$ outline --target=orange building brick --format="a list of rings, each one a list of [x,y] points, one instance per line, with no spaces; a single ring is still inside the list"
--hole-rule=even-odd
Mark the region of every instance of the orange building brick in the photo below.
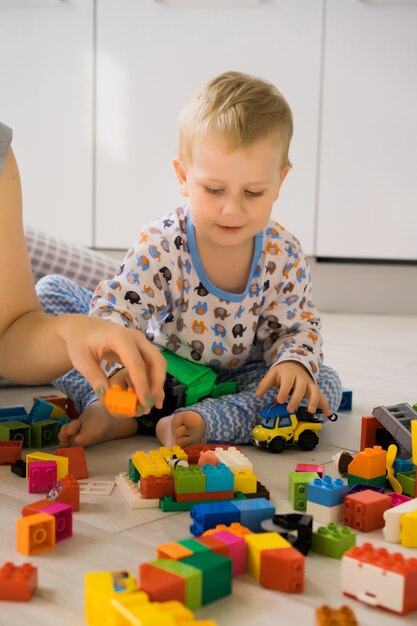
[[[30,601],[37,588],[37,568],[27,562],[19,567],[7,561],[0,569],[0,600],[17,601]]]
[[[26,555],[33,555],[55,548],[55,527],[56,521],[54,516],[43,513],[37,513],[35,514],[20,518],[16,522],[16,546],[18,551]]]
[[[84,448],[77,446],[73,447],[63,448],[58,448],[56,451],[56,455],[60,456],[67,457],[69,461],[69,467],[68,474],[72,475],[77,479],[85,479],[89,477],[87,465],[84,450]]]
[[[338,609],[333,609],[326,605],[316,608],[316,617],[315,626],[358,626],[358,622],[352,609],[345,605],[342,606]]]
[[[138,416],[138,399],[133,388],[124,389],[119,385],[115,385],[107,389],[104,398],[104,403],[106,407],[110,412],[132,417]]]
[[[355,456],[348,467],[348,474],[351,474],[357,477],[361,477],[366,479],[370,479],[385,475],[386,471],[386,451],[380,446],[375,446],[372,448],[366,448]]]

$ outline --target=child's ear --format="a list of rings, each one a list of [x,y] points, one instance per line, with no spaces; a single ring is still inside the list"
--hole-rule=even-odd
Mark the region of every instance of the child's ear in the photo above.
[[[173,162],[173,166],[178,180],[180,192],[183,196],[187,197],[189,196],[186,171],[182,166],[177,157],[174,157]]]
[[[280,174],[279,183],[276,192],[276,196],[274,200],[274,201],[278,199],[280,190],[283,183],[287,175],[292,168],[292,166],[290,165],[286,165],[288,166],[283,167]]]

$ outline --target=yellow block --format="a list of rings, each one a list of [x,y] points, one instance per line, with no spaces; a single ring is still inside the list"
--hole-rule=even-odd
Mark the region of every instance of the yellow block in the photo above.
[[[171,458],[175,455],[177,458],[183,460],[188,461],[188,456],[181,447],[176,445],[171,449],[165,447],[161,447],[159,448],[159,452],[162,458],[164,459],[167,457]]]
[[[400,522],[400,544],[406,547],[417,548],[417,510],[401,515]]]
[[[417,419],[412,421],[411,422],[411,427],[412,447],[412,454],[413,464],[417,466]]]
[[[114,626],[115,622],[111,619],[110,606],[110,599],[121,599],[137,590],[137,585],[136,578],[128,571],[118,571],[114,572],[106,571],[101,572],[89,572],[84,575],[85,601],[85,613],[88,626]],[[142,593],[144,597],[140,596],[145,601],[148,599],[147,594]],[[134,600],[138,603],[138,595]]]
[[[66,457],[45,453],[40,451],[36,451],[26,455],[26,477],[28,480],[28,463],[32,461],[55,461],[57,465],[57,479],[58,481],[69,473],[69,459]]]
[[[250,470],[247,470],[239,472],[234,472],[234,492],[251,493],[256,493],[257,489],[257,478],[255,474]]]
[[[291,544],[276,532],[269,532],[265,533],[243,535],[248,547],[248,573],[252,576],[259,582],[260,578],[260,570],[261,552],[265,550],[270,550],[274,549],[291,547]]]
[[[136,451],[132,457],[132,462],[142,477],[154,476],[159,477],[166,475],[171,475],[171,468],[162,457],[159,451],[150,451],[148,455],[142,451]]]

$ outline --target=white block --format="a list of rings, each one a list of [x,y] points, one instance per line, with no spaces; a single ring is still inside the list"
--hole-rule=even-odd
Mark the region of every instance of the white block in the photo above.
[[[317,503],[312,502],[307,500],[307,506],[306,513],[313,516],[314,521],[324,523],[322,524],[334,523],[338,524],[343,522],[344,516],[344,504],[340,504],[332,507],[328,507]]]
[[[385,521],[385,525],[383,531],[385,541],[395,543],[400,543],[400,535],[401,525],[400,523],[401,515],[410,512],[417,510],[417,499],[413,499],[404,503],[386,510],[383,515]]]
[[[233,472],[238,472],[248,470],[253,471],[253,465],[251,461],[238,450],[232,446],[227,449],[219,448],[215,448],[215,453],[220,462],[225,464]]]
[[[159,508],[159,499],[147,499],[143,497],[137,484],[131,481],[127,473],[123,472],[116,475],[116,483],[126,501],[132,509],[147,508]]]

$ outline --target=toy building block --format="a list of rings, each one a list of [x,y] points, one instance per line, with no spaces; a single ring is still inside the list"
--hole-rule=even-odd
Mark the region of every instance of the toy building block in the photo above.
[[[51,503],[49,502],[47,506],[39,510],[40,513],[45,513],[55,517],[55,542],[57,543],[72,536],[73,532],[72,510],[72,506],[68,504],[58,503]]]
[[[313,516],[314,521],[323,523],[324,524],[334,523],[336,524],[343,523],[344,513],[344,504],[342,504],[331,507],[326,506],[309,501],[307,501],[307,514]]]
[[[140,479],[140,475],[137,469],[134,465],[132,460],[130,457],[129,462],[128,471],[129,477],[133,482],[138,483]]]
[[[411,423],[412,448],[412,458],[413,464],[417,466],[417,419],[414,419]],[[416,404],[414,410],[417,410],[417,406]],[[416,496],[417,498],[417,493]]]
[[[158,451],[150,451],[148,455],[142,451],[136,451],[132,457],[132,461],[139,473],[141,478],[152,476],[158,477],[171,474],[171,469]]]
[[[28,463],[27,469],[29,493],[48,493],[53,488],[57,481],[57,466],[55,461],[33,461]]]
[[[136,591],[137,587],[136,578],[128,571],[121,570],[114,572],[107,571],[99,572],[89,572],[84,575],[84,587],[85,593],[84,602],[86,619],[88,626],[101,626],[108,622],[109,602],[112,598],[122,599]],[[145,601],[147,596],[143,594]]]
[[[141,478],[139,485],[141,494],[142,494],[143,498],[158,499],[168,496],[174,496],[174,482],[171,476],[166,475],[161,477],[149,476],[145,478]]]
[[[397,479],[401,485],[403,489],[404,494],[413,498],[415,494],[416,488],[416,471],[408,471],[406,472],[401,472],[395,475]]]
[[[316,478],[320,478],[316,472],[290,472],[288,475],[288,499],[290,502],[293,509],[299,511],[306,511],[307,495],[307,484],[311,482]]]
[[[366,543],[361,546],[352,547],[342,558],[342,590],[344,594],[355,598],[365,603],[386,609],[402,615],[407,614],[417,608],[417,595],[414,591],[417,587],[417,558],[406,558],[398,553],[390,553],[384,548],[374,548],[371,543]]]
[[[404,547],[417,548],[417,510],[410,512],[402,515],[400,519],[400,542]]]
[[[247,469],[246,471],[236,472],[234,474],[234,491],[243,493],[248,494],[257,494],[257,476]]]
[[[289,514],[278,514],[273,516],[272,520],[268,520],[262,523],[262,529],[265,531],[275,530],[289,542],[293,547],[306,556],[311,548],[312,540],[313,517],[311,515],[295,513]]]
[[[224,531],[228,531],[232,533],[241,538],[243,538],[248,534],[252,534],[251,530],[245,527],[238,522],[232,522],[231,524],[226,526],[225,524],[218,524],[213,528],[207,530],[203,533],[203,537],[204,536]]]
[[[25,461],[20,459],[15,462],[11,465],[11,472],[22,478],[26,478],[26,463]]]
[[[333,523],[331,523],[326,526],[320,527],[317,531],[313,532],[312,541],[312,551],[321,555],[333,558],[340,559],[346,551],[347,551],[356,544],[356,533],[346,526],[338,526]]]
[[[0,465],[13,465],[16,461],[21,460],[22,441],[0,441]]]
[[[131,417],[137,417],[139,410],[139,401],[133,388],[124,389],[119,385],[114,385],[106,390],[104,397],[104,404],[109,412]]]
[[[315,626],[360,626],[353,611],[350,607],[343,605],[338,609],[333,609],[327,605],[323,605],[316,609],[316,616]]]
[[[106,496],[111,495],[113,489],[115,485],[115,481],[98,481],[80,480],[78,482],[80,489],[80,495],[85,495]]]
[[[67,416],[72,419],[79,417],[79,413],[75,407],[74,401],[70,398],[63,395],[51,394],[45,395],[37,395],[33,396],[33,402],[36,403],[37,399],[53,406],[55,412],[58,408],[64,411]],[[62,416],[54,412],[49,416],[54,418],[58,417]]]
[[[8,421],[0,422],[0,441],[21,441],[24,448],[31,448],[31,430],[30,425],[21,421],[17,420]]]
[[[391,506],[393,507],[398,506],[403,503],[411,500],[412,498],[408,497],[403,494],[399,494],[395,492],[390,492],[386,494],[390,497],[391,501]]]
[[[392,506],[391,498],[387,495],[376,493],[371,490],[365,490],[360,492],[346,496],[344,504],[344,524],[361,532],[368,532],[384,527],[384,512]]]
[[[58,421],[65,418],[69,418],[70,414],[68,411],[70,400],[67,398],[50,395],[48,396],[33,396],[33,402],[34,402],[29,415],[31,422],[44,419],[53,419]],[[78,418],[78,412],[73,416]]]
[[[230,447],[229,445],[215,444],[189,444],[191,445],[184,446],[183,449],[188,458],[188,462],[191,464],[198,464],[200,456],[202,452],[210,451],[214,451],[218,448],[228,449]],[[235,448],[238,450],[240,448]]]
[[[223,543],[227,550],[226,556],[232,560],[232,575],[235,576],[246,573],[247,569],[247,546],[244,537],[241,537],[228,530],[214,532],[209,535],[203,535],[197,538],[199,541],[206,540],[212,537]]]
[[[385,449],[394,441],[392,437],[380,422],[373,416],[363,416],[361,422],[361,431],[360,450],[373,447],[375,445],[380,445]]]
[[[188,458],[188,456],[184,449],[177,445],[174,445],[172,448],[160,447],[158,451],[161,456],[165,459],[175,457],[180,460],[187,461],[190,465],[196,463],[191,463]]]
[[[236,448],[237,447],[232,446],[227,449],[216,447],[215,452],[221,463],[223,463],[233,472],[238,472],[248,470],[253,471],[253,465],[251,461],[245,456]]]
[[[342,396],[340,404],[336,412],[351,411],[352,409],[352,399],[353,394],[352,390],[347,389],[343,388],[342,392]]]
[[[368,485],[361,483],[356,483],[356,484],[349,488],[348,494],[347,495],[358,493],[362,491],[369,490],[373,491],[376,493],[384,494],[386,488],[374,485]],[[390,495],[392,494],[387,494]],[[401,494],[396,494],[399,495]]]
[[[175,493],[175,500],[179,503],[183,503],[185,502],[197,504],[197,503],[212,502],[216,502],[224,500],[233,500],[235,495],[233,490],[229,491],[217,491],[219,492],[210,491],[191,493]]]
[[[68,458],[69,464],[69,469],[68,473],[72,474],[76,479],[87,479],[89,475],[85,455],[83,447],[77,446],[73,446],[75,447],[59,448],[56,451],[56,455]]]
[[[355,476],[359,476],[366,479],[372,479],[386,474],[386,451],[380,446],[375,446],[372,448],[366,448],[355,456],[348,467],[348,474],[352,474]]]
[[[385,406],[375,407],[372,413],[377,419],[392,436],[399,446],[400,450],[398,455],[402,458],[407,458],[412,455],[411,421],[417,419],[417,412],[407,403],[400,403],[400,404],[387,407]]]
[[[265,550],[261,552],[260,563],[260,577],[259,582],[264,588],[290,593],[301,593],[304,589],[304,580],[305,558],[299,551],[292,547],[287,548],[286,547],[270,550]]]
[[[0,408],[0,422],[16,420],[24,422],[28,422],[28,413],[23,405],[16,406],[8,407],[4,408]]]
[[[56,521],[54,516],[44,513],[37,513],[17,519],[16,525],[17,537],[17,550],[26,555],[32,555],[55,548],[55,527]]]
[[[311,464],[297,464],[295,468],[296,473],[297,472],[316,472],[320,478],[324,478],[323,477],[325,473],[325,466],[323,465]]]
[[[21,510],[22,517],[35,514],[40,512],[51,504],[51,501],[45,498],[34,502],[29,503],[23,506]]]
[[[263,498],[256,498],[252,499],[237,500],[233,501],[233,506],[239,510],[240,514],[240,523],[245,527],[250,529],[255,533],[262,532],[262,522],[267,519],[271,519],[275,514],[275,506],[265,499]]]
[[[27,472],[28,474],[28,464],[33,461],[55,461],[57,466],[57,477],[58,481],[65,476],[68,475],[68,471],[69,463],[67,458],[39,451],[36,451],[26,455],[26,460]]]
[[[215,466],[208,464],[201,466],[201,470],[204,474],[206,479],[206,491],[210,492],[229,491],[239,491],[244,492],[244,489],[238,488],[237,483],[243,488],[245,485],[245,477],[247,476],[246,472],[238,473],[234,474],[227,466],[220,462]],[[256,476],[252,475],[254,478],[256,488]],[[237,479],[238,475],[241,479]]]
[[[48,494],[47,500],[62,503],[71,504],[74,512],[80,511],[80,485],[72,474],[68,475],[63,477]]]
[[[393,467],[395,474],[402,472],[406,472],[411,471],[414,469],[414,465],[410,460],[402,459],[397,456],[394,461],[393,466]]]
[[[58,433],[60,428],[58,422],[50,419],[33,422],[31,424],[31,446],[35,448],[41,448],[47,446],[56,445],[58,442]]]
[[[194,552],[182,544],[178,542],[168,542],[168,543],[157,545],[157,559],[161,560],[181,560],[187,556],[191,556]]]
[[[244,494],[247,499],[258,498],[263,498],[267,500],[270,500],[270,493],[267,488],[258,481],[256,483],[256,492],[254,493],[249,493],[247,492]]]
[[[248,548],[248,573],[259,582],[260,578],[261,564],[261,553],[266,550],[270,551],[285,548],[290,548],[291,544],[282,537],[277,532],[266,532],[247,535],[244,538]]]
[[[240,511],[236,508],[232,502],[224,502],[210,503],[196,504],[190,512],[193,522],[190,527],[190,532],[195,536],[201,535],[206,529],[213,528],[219,523],[230,524],[233,522],[240,522]]]
[[[399,505],[386,510],[383,515],[385,521],[385,525],[383,529],[383,533],[385,541],[395,543],[400,543],[401,521],[402,516],[406,514],[417,510],[417,499],[411,499]]]
[[[146,498],[142,495],[138,485],[130,480],[127,473],[119,473],[115,478],[115,482],[129,506],[132,509],[155,508],[159,508],[159,498],[154,499]]]
[[[158,625],[163,626],[216,626],[216,622],[212,620],[194,620],[192,611],[188,609],[181,603],[177,601],[159,602],[139,601],[135,601],[135,596],[142,594],[146,596],[143,592],[136,592],[122,598],[112,599],[109,602],[109,617],[112,624],[116,625],[123,624],[135,626],[154,626]]]
[[[232,588],[232,561],[228,558],[208,551],[199,554],[195,554],[182,560],[181,563],[185,565],[189,565],[201,571],[202,577],[202,604],[203,606],[211,602],[231,594]]]
[[[325,476],[322,478],[315,478],[312,482],[307,485],[307,500],[319,504],[330,507],[338,505],[343,503],[346,494],[348,493],[349,487],[343,480],[338,478],[334,480],[329,476]]]
[[[18,566],[8,562],[0,567],[0,601],[30,601],[37,588],[38,582],[37,580],[38,572],[36,567],[29,563]]]
[[[170,472],[174,481],[174,488],[176,493],[180,493],[187,494],[206,491],[206,475],[197,465],[192,465],[188,467],[177,467]]]
[[[376,486],[384,488],[386,480],[386,474],[371,479],[367,479],[361,476],[357,476],[349,473],[348,476],[348,484],[350,488],[358,484],[369,486]]]
[[[195,557],[192,555],[180,561],[168,560],[158,560],[143,564],[139,566],[139,581],[141,590],[146,592],[152,601],[156,601],[177,600],[183,603],[188,608],[192,610],[198,609],[202,606],[203,584],[203,575],[200,569],[185,563],[186,559]],[[212,554],[207,550],[208,555]]]

